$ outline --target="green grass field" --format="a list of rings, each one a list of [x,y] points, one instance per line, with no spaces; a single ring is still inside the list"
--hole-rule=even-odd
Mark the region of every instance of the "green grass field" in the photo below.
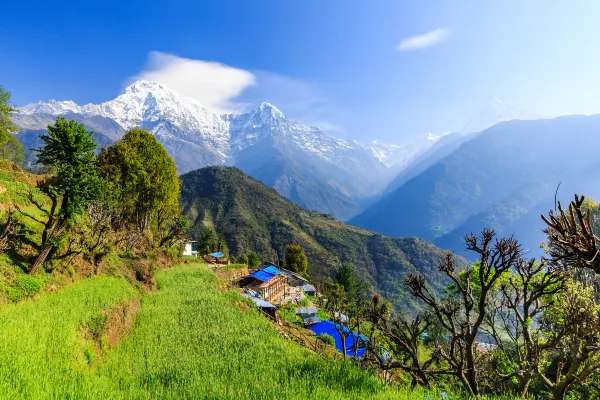
[[[140,311],[129,335],[123,338],[117,347],[107,350],[99,361],[90,364],[85,340],[81,336],[82,327],[102,311],[139,295],[125,279],[113,277],[101,277],[82,280],[59,292],[45,294],[37,299],[14,305],[2,306],[0,313],[0,399],[60,398],[65,399],[391,399],[438,399],[439,395],[421,392],[407,392],[400,388],[385,387],[374,375],[348,362],[314,354],[298,345],[279,336],[275,327],[237,294],[219,289],[214,275],[205,265],[188,264],[159,272],[156,277],[161,289],[144,297]]]

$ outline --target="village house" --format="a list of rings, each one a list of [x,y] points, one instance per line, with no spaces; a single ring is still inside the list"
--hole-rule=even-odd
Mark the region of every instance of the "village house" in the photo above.
[[[257,270],[253,273],[248,275],[243,278],[243,286],[258,293],[267,301],[273,303],[279,303],[284,297],[287,284],[287,277],[280,272],[277,268],[270,264],[267,268]]]
[[[189,241],[184,243],[183,257],[184,256],[197,256],[198,252],[196,249],[196,244],[199,242],[195,241]]]
[[[310,283],[308,279],[297,273],[288,270],[283,268],[280,268],[281,273],[286,276],[287,276],[288,280],[288,284],[293,287],[302,286]]]

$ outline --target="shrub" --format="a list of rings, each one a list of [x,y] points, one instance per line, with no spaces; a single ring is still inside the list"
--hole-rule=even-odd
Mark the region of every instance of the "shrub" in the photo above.
[[[323,333],[319,335],[319,339],[325,343],[334,346],[335,344],[335,339],[330,335],[326,333]]]

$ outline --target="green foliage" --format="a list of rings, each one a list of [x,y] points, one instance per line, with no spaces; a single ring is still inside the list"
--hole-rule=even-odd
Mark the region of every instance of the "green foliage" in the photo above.
[[[108,314],[101,312],[91,317],[87,324],[88,333],[93,340],[100,343],[100,340],[105,333],[107,329]]]
[[[257,253],[255,252],[253,252],[249,254],[248,259],[248,265],[250,268],[254,268],[258,267],[261,263],[261,261]]]
[[[8,160],[18,164],[23,163],[25,155],[25,150],[19,141],[14,135],[18,130],[12,121],[10,116],[17,110],[10,103],[11,94],[0,85],[0,159]]]
[[[290,244],[286,246],[285,253],[285,267],[291,271],[301,274],[305,277],[308,277],[308,261],[303,249],[300,245],[296,244]]]
[[[335,341],[334,337],[326,333],[323,333],[318,336],[320,340],[329,345],[333,346],[335,345]]]
[[[351,301],[356,297],[358,284],[356,275],[352,266],[347,263],[343,263],[337,270],[334,277],[334,281],[343,287],[347,295],[348,300]]]
[[[43,286],[43,281],[38,278],[33,276],[21,275],[12,282],[12,285],[5,287],[6,295],[7,299],[11,302],[18,302],[23,300],[29,298],[33,297],[36,293],[40,291]]]
[[[96,198],[99,193],[99,182],[96,169],[94,164],[96,143],[93,138],[91,132],[87,131],[84,125],[73,120],[69,121],[63,117],[58,117],[55,125],[48,125],[48,134],[41,137],[45,144],[43,148],[38,151],[38,163],[52,168],[55,172],[54,177],[48,181],[47,191],[51,194],[60,197],[62,200],[58,217],[66,221],[71,221],[78,215],[83,213],[88,202]]]
[[[164,148],[149,131],[135,127],[125,134],[122,139],[110,147],[104,148],[98,158],[97,163],[101,176],[106,182],[109,192],[113,193],[126,221],[135,225],[138,230],[142,231],[149,228],[161,229],[163,223],[179,215],[179,208],[178,204],[180,189],[175,164]]]
[[[242,254],[239,260],[241,264],[249,265],[249,259],[247,255],[246,254]]]
[[[229,261],[233,264],[237,264],[237,258],[234,256],[230,256]]]

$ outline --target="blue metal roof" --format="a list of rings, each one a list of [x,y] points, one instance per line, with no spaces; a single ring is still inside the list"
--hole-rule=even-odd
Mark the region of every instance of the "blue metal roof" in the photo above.
[[[366,343],[368,342],[368,338],[363,335],[359,336],[356,332],[351,331],[346,327],[342,327],[342,331],[347,334],[345,342],[346,354],[352,357],[359,359],[363,356],[366,350]],[[341,327],[331,321],[323,321],[316,324],[309,328],[312,331],[318,336],[325,333],[331,336],[335,339],[335,346],[338,351],[343,352],[342,339],[335,326]],[[358,347],[356,357],[354,354],[354,347],[355,341],[358,342]]]
[[[254,278],[262,281],[267,282],[271,279],[277,275],[269,273],[262,270],[260,270],[244,277],[245,278]]]
[[[210,256],[217,258],[223,257],[225,255],[221,252],[213,252],[215,253],[210,253]]]
[[[262,269],[262,271],[275,275],[278,275],[282,273],[275,267],[276,266],[271,265],[266,268]]]

